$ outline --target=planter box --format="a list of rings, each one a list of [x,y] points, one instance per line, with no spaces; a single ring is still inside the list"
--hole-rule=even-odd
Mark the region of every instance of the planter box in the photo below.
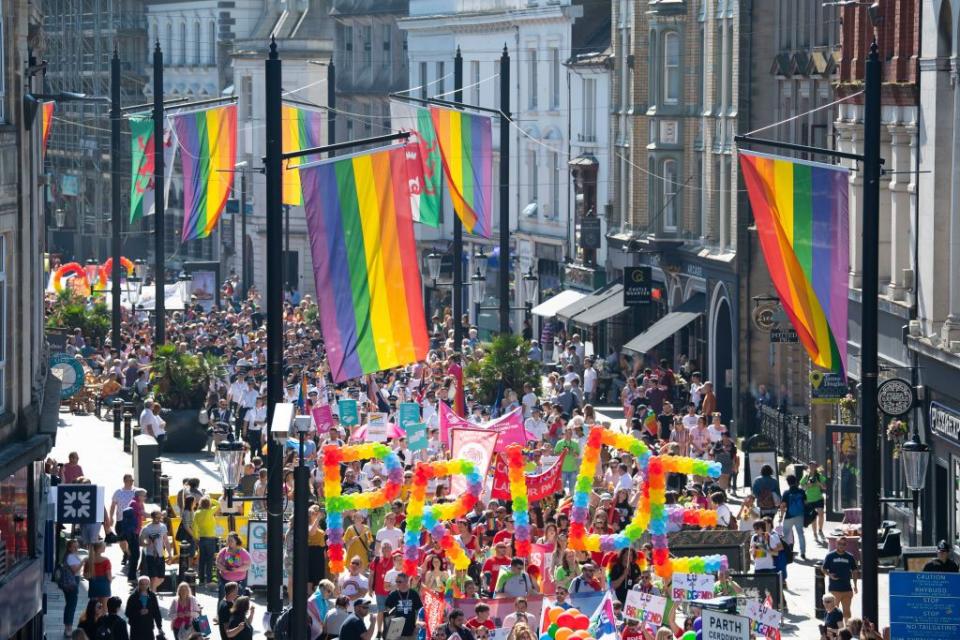
[[[166,423],[166,437],[163,448],[163,453],[198,453],[204,449],[207,439],[207,427],[200,424],[198,419],[199,407],[195,409],[171,410],[163,410],[161,414]]]

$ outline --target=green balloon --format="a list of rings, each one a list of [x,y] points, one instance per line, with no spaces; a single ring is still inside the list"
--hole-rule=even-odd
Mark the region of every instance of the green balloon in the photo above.
[[[559,627],[556,623],[552,623],[548,628],[547,632],[550,637],[553,638],[555,637],[557,630],[558,632]]]

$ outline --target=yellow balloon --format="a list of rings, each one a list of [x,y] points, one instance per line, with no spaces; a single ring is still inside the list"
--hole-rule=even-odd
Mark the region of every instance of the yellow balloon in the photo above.
[[[564,613],[564,609],[557,607],[553,607],[548,612],[548,618],[551,623],[556,623],[556,620]]]

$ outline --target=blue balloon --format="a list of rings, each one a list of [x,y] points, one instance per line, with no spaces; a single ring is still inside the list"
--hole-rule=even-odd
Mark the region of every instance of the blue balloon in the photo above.
[[[698,632],[701,630],[702,626],[702,619],[701,617],[697,617],[694,621],[693,625],[693,629]]]

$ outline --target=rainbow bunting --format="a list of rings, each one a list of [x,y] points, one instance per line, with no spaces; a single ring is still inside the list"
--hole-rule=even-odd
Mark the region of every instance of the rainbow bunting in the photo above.
[[[52,126],[54,112],[56,103],[52,101],[42,103],[41,108],[41,123],[42,149],[41,158],[44,158],[48,144],[49,137]]]
[[[184,204],[184,219],[181,238],[183,242],[209,236],[219,219],[225,205],[232,186],[236,156],[237,108],[233,104],[206,110],[173,116],[174,126],[180,147],[183,166]]]
[[[282,148],[285,153],[316,147],[322,144],[323,117],[321,112],[313,110],[304,109],[284,104],[282,108]],[[291,168],[309,161],[307,157],[288,159],[285,166],[283,174],[283,204],[298,206],[303,204],[299,171]]]
[[[338,383],[361,375],[412,363],[424,359],[429,347],[422,302],[422,291],[415,244],[405,155],[402,145],[374,152],[335,160],[300,170],[322,330],[333,380]]]
[[[740,151],[740,163],[757,227],[763,253],[775,288],[785,311],[814,364],[823,368],[844,373],[846,369],[847,317],[847,279],[849,267],[848,169],[841,167]]]
[[[430,112],[443,160],[443,166],[455,211],[463,223],[464,231],[488,238],[491,236],[492,178],[492,166],[493,162],[491,121],[489,117],[431,106]]]

